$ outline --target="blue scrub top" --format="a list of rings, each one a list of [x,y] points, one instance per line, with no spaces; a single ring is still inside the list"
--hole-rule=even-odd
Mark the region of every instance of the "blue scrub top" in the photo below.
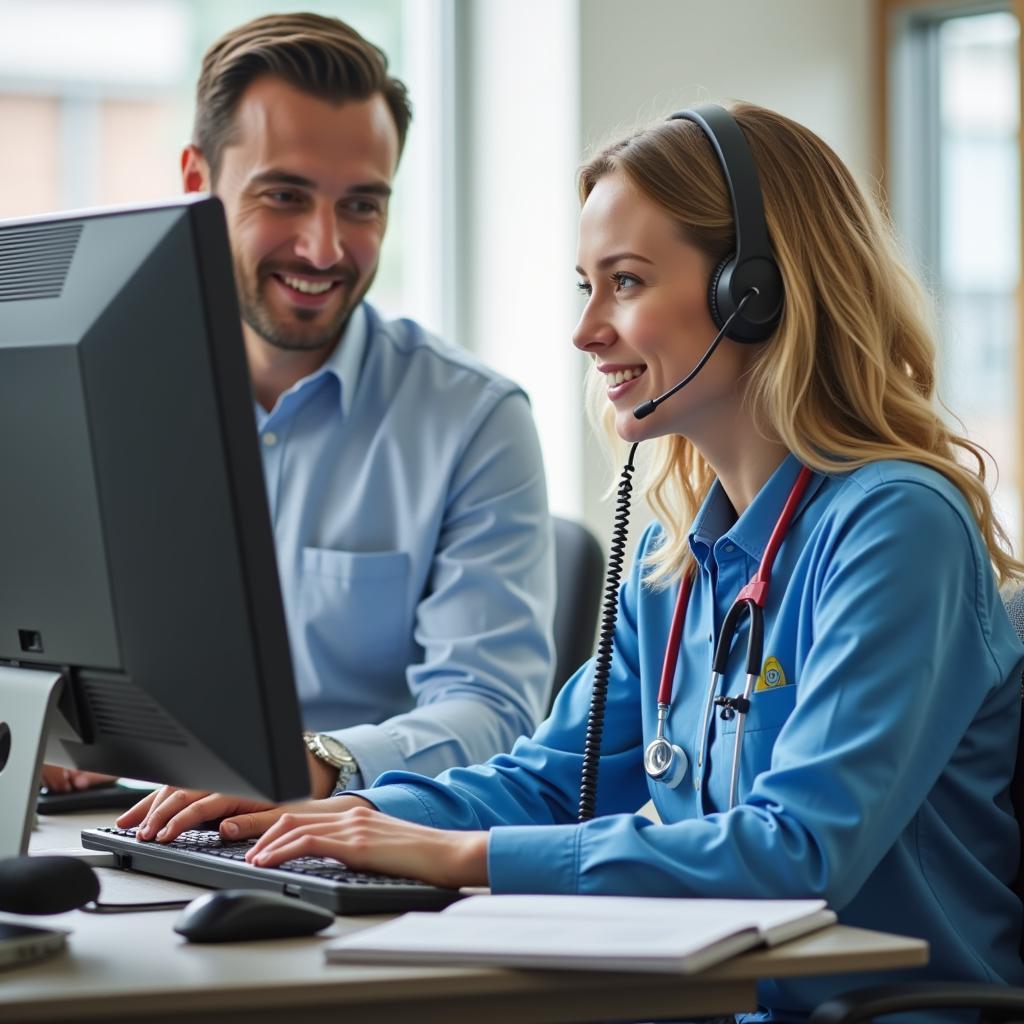
[[[482,766],[445,772],[436,782],[392,771],[364,795],[386,813],[440,827],[490,829],[489,866],[492,891],[758,898],[825,897],[843,923],[917,936],[931,943],[930,965],[914,972],[770,981],[760,987],[759,998],[776,1018],[799,1015],[841,989],[916,976],[1024,983],[1019,952],[1022,906],[1010,889],[1021,851],[1008,793],[1019,727],[1022,647],[1006,615],[984,544],[966,502],[955,486],[929,467],[883,460],[841,475],[815,475],[778,554],[765,610],[765,662],[746,722],[736,808],[727,810],[735,724],[715,715],[709,725],[710,773],[698,790],[692,781],[715,636],[738,591],[754,573],[800,465],[789,456],[739,519],[716,483],[692,525],[689,543],[699,566],[683,636],[667,733],[688,755],[691,768],[675,790],[648,781],[641,766],[644,747],[655,736],[657,689],[678,585],[658,590],[644,583],[643,559],[664,536],[656,524],[643,534],[632,573],[621,589],[594,821],[575,825],[581,761],[592,680],[592,662],[582,667],[563,689],[549,719],[528,739]],[[745,684],[745,634],[740,634],[722,690],[738,695]],[[651,797],[664,824],[654,824],[633,812]]]

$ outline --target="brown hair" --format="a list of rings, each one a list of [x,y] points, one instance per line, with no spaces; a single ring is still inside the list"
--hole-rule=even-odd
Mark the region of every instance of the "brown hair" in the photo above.
[[[235,129],[234,114],[242,94],[255,79],[264,75],[276,76],[303,92],[334,102],[367,99],[377,93],[382,94],[394,118],[401,152],[413,112],[404,83],[389,75],[386,54],[341,20],[310,13],[294,13],[259,17],[225,33],[204,54],[197,90],[193,144],[203,153],[214,181],[218,173],[223,149],[230,144]]]
[[[947,426],[936,407],[934,333],[927,301],[903,263],[888,222],[862,192],[839,157],[810,130],[771,110],[744,103],[729,108],[746,138],[759,173],[768,231],[785,286],[785,305],[778,328],[749,368],[745,394],[759,429],[782,442],[803,463],[823,473],[842,473],[879,459],[903,459],[929,466],[944,475],[960,490],[972,510],[1001,582],[1024,574],[1024,565],[1012,556],[1007,536],[996,518],[986,486],[983,450]],[[618,172],[673,219],[682,237],[717,262],[735,249],[732,209],[721,169],[703,130],[687,120],[664,121],[606,148],[580,170],[580,197],[584,202],[600,178]],[[673,434],[653,442],[646,484],[647,499],[665,526],[665,542],[650,558],[650,582],[664,585],[681,575],[690,561],[686,530],[714,480],[711,468],[687,438]],[[588,385],[591,412],[610,430],[611,410],[593,370]]]

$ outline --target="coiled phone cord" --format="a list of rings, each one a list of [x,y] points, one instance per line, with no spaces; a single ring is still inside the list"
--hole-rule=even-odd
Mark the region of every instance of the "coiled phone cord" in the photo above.
[[[624,551],[627,538],[634,467],[633,462],[638,443],[633,443],[618,486],[613,531],[605,580],[601,625],[595,660],[594,675],[581,772],[578,822],[584,822],[593,819],[596,801],[599,762],[617,612],[619,587],[623,572]]]

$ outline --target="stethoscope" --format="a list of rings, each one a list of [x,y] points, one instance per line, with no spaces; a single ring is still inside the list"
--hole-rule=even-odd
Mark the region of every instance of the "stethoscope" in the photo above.
[[[721,707],[723,719],[738,716],[733,753],[729,792],[729,809],[735,806],[746,714],[749,710],[751,693],[760,674],[763,656],[764,607],[775,557],[812,475],[812,471],[804,465],[793,485],[773,530],[757,571],[738,594],[722,624],[714,651],[711,676],[703,711],[700,745],[694,772],[694,789],[701,790],[706,762],[709,720],[714,706]],[[672,697],[673,681],[694,574],[689,571],[682,581],[673,614],[657,698],[657,736],[645,747],[644,769],[651,779],[673,788],[680,784],[687,770],[687,754],[666,737],[666,723]],[[717,696],[735,637],[745,616],[749,617],[747,637],[746,682],[742,696]]]

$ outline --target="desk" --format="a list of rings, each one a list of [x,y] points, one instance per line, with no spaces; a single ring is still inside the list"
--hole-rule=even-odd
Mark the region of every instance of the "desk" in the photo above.
[[[836,925],[775,949],[749,953],[693,978],[650,975],[459,968],[326,965],[321,948],[330,938],[382,921],[382,917],[338,918],[332,928],[312,938],[201,946],[188,944],[171,929],[178,911],[99,915],[77,911],[49,918],[5,918],[71,929],[66,954],[0,973],[0,1022],[140,1020],[151,1024],[295,1021],[302,1011],[330,1010],[332,1020],[386,1024],[412,1021],[566,1021],[714,1015],[754,1009],[757,978],[919,966],[927,961],[926,942]],[[112,902],[166,898],[173,892],[187,898],[204,890],[111,869],[100,869],[104,898]],[[36,850],[77,846],[80,829],[108,823],[110,815],[90,813],[41,819],[30,844]]]

